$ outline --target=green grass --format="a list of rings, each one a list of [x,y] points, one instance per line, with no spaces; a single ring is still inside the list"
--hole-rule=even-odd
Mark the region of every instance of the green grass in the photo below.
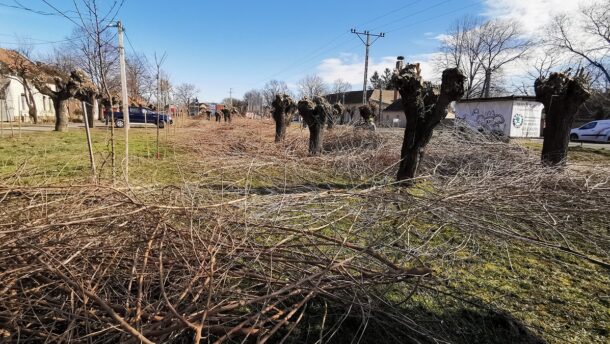
[[[0,141],[0,176],[5,182],[10,181],[24,185],[74,184],[90,182],[91,170],[85,132],[77,129],[66,132],[23,132],[20,137],[9,138],[6,131]],[[180,162],[188,156],[186,150],[173,144],[171,133],[167,142],[165,138],[165,133],[161,130],[160,143],[161,159],[156,159],[156,129],[132,128],[130,132],[130,182],[135,185],[168,184],[180,182],[182,178],[178,168]],[[102,182],[110,182],[112,178],[110,132],[104,128],[92,129],[92,140],[98,180]],[[116,167],[115,172],[118,180],[124,180],[123,163],[125,154],[124,135],[123,130],[116,130]]]
[[[572,146],[568,148],[568,161],[585,162],[598,162],[603,163],[610,162],[610,150],[603,148],[596,149],[582,146]],[[542,150],[542,143],[529,141],[519,141],[518,143],[522,146],[531,150],[537,154],[540,154]]]

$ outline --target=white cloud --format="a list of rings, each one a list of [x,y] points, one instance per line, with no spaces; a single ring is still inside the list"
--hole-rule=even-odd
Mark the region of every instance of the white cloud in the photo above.
[[[362,89],[364,66],[364,58],[360,56],[351,54],[340,54],[339,57],[329,58],[322,61],[317,67],[317,74],[324,79],[325,82],[331,83],[337,79],[341,79],[345,80],[351,84],[354,90]],[[422,74],[425,80],[429,80],[436,81],[432,60],[436,54],[421,54],[421,55],[406,56],[406,62],[420,63],[422,70]],[[369,58],[369,80],[375,71],[381,72],[387,68],[394,70],[396,62],[396,56],[388,56],[378,59]]]
[[[498,18],[517,21],[526,34],[533,35],[540,35],[551,21],[554,16],[560,13],[569,13],[578,10],[580,6],[589,2],[589,0],[485,0],[484,4],[486,8],[482,14],[489,18]]]

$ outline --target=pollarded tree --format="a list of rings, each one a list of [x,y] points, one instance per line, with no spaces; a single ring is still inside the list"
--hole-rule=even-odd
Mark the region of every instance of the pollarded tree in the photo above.
[[[358,108],[359,110],[360,115],[362,119],[365,123],[374,123],[375,116],[375,112],[374,108],[370,105],[366,104],[368,105],[363,105]]]
[[[429,83],[424,83],[422,78],[420,64],[408,64],[393,77],[392,84],[400,92],[407,122],[404,135],[399,170],[397,176],[397,181],[402,181],[407,185],[411,185],[419,164],[423,157],[425,146],[429,143],[434,129],[447,114],[447,106],[453,101],[460,99],[464,93],[464,85],[465,77],[457,67],[443,70],[440,90]]]
[[[297,106],[293,99],[287,94],[278,94],[273,101],[272,104],[273,111],[272,112],[273,119],[275,120],[276,126],[275,143],[280,142],[284,139],[287,125],[291,122],[292,117],[297,109]]]
[[[323,129],[328,117],[333,112],[331,105],[323,97],[317,96],[312,100],[306,97],[299,101],[297,106],[300,114],[307,125],[310,132],[309,143],[309,153],[312,155],[317,155],[322,152],[323,134]]]
[[[542,157],[543,164],[554,166],[564,164],[566,160],[569,141],[570,131],[578,108],[589,98],[590,94],[586,88],[587,82],[582,69],[577,75],[573,77],[569,74],[565,73],[553,73],[547,78],[542,77],[537,79],[534,86],[537,100],[544,104],[546,111]]]
[[[342,117],[345,111],[345,106],[340,103],[336,103],[332,105],[332,114],[328,119],[327,129],[333,129],[335,124],[336,123],[338,118]]]
[[[227,109],[228,108],[223,108],[221,111],[223,115],[225,123],[226,122],[231,122],[231,110]]]
[[[55,124],[55,131],[66,131],[68,127],[68,116],[67,101],[73,97],[82,101],[89,101],[93,95],[97,94],[97,89],[83,71],[79,70],[72,71],[69,75],[47,65],[39,64],[40,73],[32,79],[32,82],[41,93],[50,97],[53,101],[56,119]],[[54,84],[54,89],[48,86],[49,84]]]

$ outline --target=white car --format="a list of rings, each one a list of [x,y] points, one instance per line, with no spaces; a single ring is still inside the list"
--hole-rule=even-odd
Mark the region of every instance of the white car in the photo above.
[[[570,141],[585,141],[606,142],[610,142],[610,120],[599,120],[590,122],[578,128],[572,129],[570,133]]]

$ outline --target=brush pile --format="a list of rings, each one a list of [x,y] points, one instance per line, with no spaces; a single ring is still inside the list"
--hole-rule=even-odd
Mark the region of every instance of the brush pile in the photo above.
[[[485,242],[500,245],[519,242],[546,250],[554,260],[557,252],[589,263],[591,271],[608,269],[610,246],[610,191],[607,168],[588,168],[586,173],[569,168],[562,171],[542,167],[537,156],[516,145],[488,140],[474,133],[440,130],[428,148],[416,188],[394,188],[391,177],[396,173],[400,135],[335,130],[326,137],[323,156],[309,158],[306,137],[291,131],[280,149],[274,142],[271,129],[262,140],[251,134],[248,140],[223,129],[224,140],[209,138],[216,146],[196,144],[207,158],[210,149],[223,158],[216,165],[243,170],[249,161],[283,169],[285,181],[299,173],[324,169],[353,182],[349,188],[313,188],[312,184],[300,185],[292,178],[270,194],[233,180],[233,188],[219,188],[204,178],[200,184],[158,188],[122,189],[94,186],[52,187],[0,186],[0,341],[25,342],[206,342],[357,342],[364,339],[380,342],[435,342],[446,340],[426,323],[414,321],[408,305],[422,290],[448,293],[440,276],[465,248]]]

